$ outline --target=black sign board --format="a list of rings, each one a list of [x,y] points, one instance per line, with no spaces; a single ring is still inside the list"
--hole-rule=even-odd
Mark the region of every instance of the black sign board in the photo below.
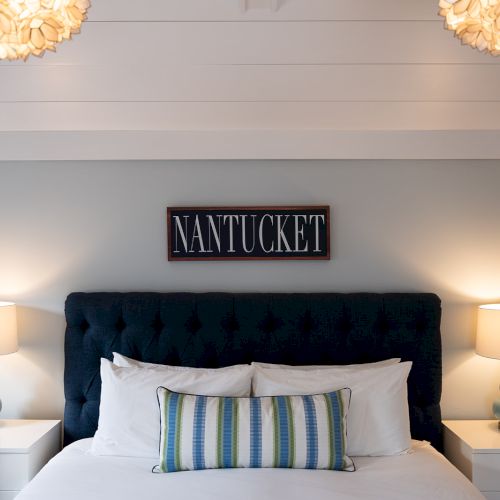
[[[168,207],[167,212],[168,238],[168,257],[169,261],[216,260],[330,260],[330,208],[326,206],[302,206],[274,207]]]

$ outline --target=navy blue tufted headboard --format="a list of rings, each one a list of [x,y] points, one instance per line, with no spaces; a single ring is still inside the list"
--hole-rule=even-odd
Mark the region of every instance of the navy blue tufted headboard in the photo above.
[[[143,361],[199,367],[216,367],[258,361],[292,364],[344,364],[374,361],[394,357],[414,361],[408,383],[412,434],[414,438],[431,441],[437,448],[441,448],[441,428],[440,403],[442,377],[440,323],[441,311],[439,298],[432,294],[377,294],[359,293],[349,294],[327,293],[312,294],[148,293],[72,293],[66,301],[67,328],[65,342],[65,443],[92,436],[97,428],[100,394],[100,357],[111,359],[113,350]]]

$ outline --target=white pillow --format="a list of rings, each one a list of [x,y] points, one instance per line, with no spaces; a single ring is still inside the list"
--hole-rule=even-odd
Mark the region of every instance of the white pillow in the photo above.
[[[352,391],[351,403],[347,419],[347,454],[351,456],[379,456],[400,454],[410,449],[411,441],[407,395],[407,380],[411,367],[411,361],[387,366],[381,366],[359,370],[347,370],[341,367],[303,371],[288,369],[268,369],[256,366],[253,378],[253,395],[258,396],[297,395],[316,394],[335,391],[348,386]]]
[[[134,367],[118,367],[106,359],[101,359],[101,375],[102,385],[98,429],[93,440],[91,451],[93,454],[158,458],[160,427],[160,416],[156,392],[160,385],[177,392],[211,396],[250,396],[252,369],[251,365],[243,365],[218,369],[205,370],[197,369],[179,369],[161,365],[145,369]]]
[[[341,365],[289,365],[258,362],[252,362],[252,365],[257,367],[273,369],[289,369],[306,371],[320,369],[326,369],[336,367],[336,368],[353,369],[360,369],[371,368],[379,366],[386,366],[396,364],[400,362],[402,358],[391,358],[383,361],[359,364]]]
[[[161,364],[157,364],[139,361],[125,356],[119,353],[113,352],[113,364],[120,367],[131,367],[152,369],[150,368],[159,369],[166,368],[173,371],[183,371],[181,372],[190,371],[196,373],[218,373],[222,368],[197,368],[180,366]],[[240,367],[248,368],[249,364],[242,364],[240,365],[233,365],[229,368]],[[249,371],[252,373],[253,369]]]

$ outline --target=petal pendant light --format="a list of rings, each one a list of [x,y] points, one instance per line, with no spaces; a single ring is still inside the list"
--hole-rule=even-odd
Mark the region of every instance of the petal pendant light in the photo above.
[[[494,55],[500,54],[500,0],[440,0],[439,5],[440,9],[439,14],[445,18],[445,27],[449,30],[454,31],[456,36],[465,44],[481,51],[486,51]]]
[[[30,55],[42,56],[45,50],[55,50],[57,44],[66,39],[70,39],[72,34],[78,33],[82,22],[86,19],[86,13],[90,5],[89,0],[0,0],[0,60],[5,59],[11,60],[20,59],[25,59]]]

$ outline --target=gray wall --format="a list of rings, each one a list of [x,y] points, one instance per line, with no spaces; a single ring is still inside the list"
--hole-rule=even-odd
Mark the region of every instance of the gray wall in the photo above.
[[[63,406],[63,308],[65,296],[72,291],[125,290],[330,291],[434,291],[443,298],[444,384],[443,407],[445,417],[487,417],[500,375],[500,362],[479,357],[473,352],[475,304],[500,298],[500,164],[484,162],[411,162],[407,161],[327,162],[203,162],[39,163],[0,163],[0,299],[11,299],[20,304],[20,352],[0,358],[0,394],[4,403],[3,417],[60,417]],[[305,262],[167,263],[165,207],[184,204],[331,204],[333,211],[332,224],[333,260],[329,262]]]

